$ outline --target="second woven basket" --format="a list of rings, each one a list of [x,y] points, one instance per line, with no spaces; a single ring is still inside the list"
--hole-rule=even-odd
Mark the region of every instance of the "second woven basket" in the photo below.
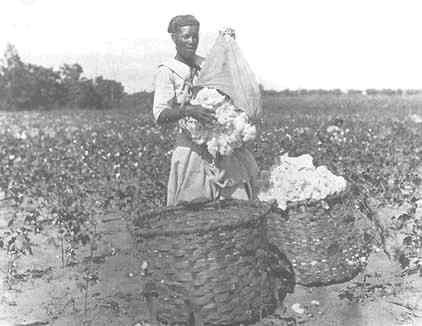
[[[324,201],[314,202],[300,202],[288,205],[287,211],[271,214],[268,218],[268,239],[287,255],[295,268],[296,283],[308,286],[319,285],[325,285],[344,282],[353,278],[365,267],[370,249],[370,245],[373,235],[370,222],[367,217],[357,208],[355,199],[350,189],[346,189],[342,194],[329,197]]]

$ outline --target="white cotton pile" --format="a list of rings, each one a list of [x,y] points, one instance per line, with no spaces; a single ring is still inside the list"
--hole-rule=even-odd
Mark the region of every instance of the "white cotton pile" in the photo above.
[[[417,114],[411,114],[410,116],[409,114],[409,119],[415,123],[420,124],[418,123],[422,123],[422,116],[421,116]]]
[[[255,139],[256,135],[256,127],[250,124],[247,114],[234,106],[228,98],[215,89],[205,87],[200,90],[191,102],[194,105],[199,105],[215,112],[217,123],[212,125],[204,125],[192,118],[186,118],[181,121],[181,126],[190,132],[193,141],[198,144],[207,144],[208,151],[215,157],[217,153],[224,155],[228,155],[232,154],[233,150],[240,147],[246,142]]]
[[[267,201],[276,200],[281,209],[286,209],[289,202],[295,202],[305,200],[313,200],[317,201],[326,198],[327,196],[339,193],[346,189],[347,182],[343,177],[335,175],[328,170],[326,166],[315,167],[313,164],[313,159],[311,155],[307,154],[296,157],[290,157],[286,154],[279,157],[279,163],[271,168],[269,179],[269,188],[260,192],[257,197],[263,201]]]

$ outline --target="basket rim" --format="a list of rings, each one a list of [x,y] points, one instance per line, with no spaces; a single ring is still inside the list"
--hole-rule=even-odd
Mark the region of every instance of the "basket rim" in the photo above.
[[[144,212],[132,218],[132,222],[136,235],[146,238],[149,238],[157,236],[172,236],[186,234],[200,233],[202,234],[219,230],[232,230],[241,227],[246,227],[254,225],[266,217],[265,216],[275,208],[273,204],[255,200],[222,199],[224,200],[203,202],[199,203],[186,203],[178,205],[155,208]],[[163,213],[176,212],[190,212],[208,209],[220,210],[226,208],[232,208],[230,207],[245,208],[260,208],[260,213],[249,215],[248,218],[240,221],[223,223],[206,227],[188,227],[174,230],[148,230],[141,225],[143,220]]]
[[[352,195],[352,186],[348,184],[344,190],[340,192],[329,195],[326,197],[322,199],[318,200],[311,199],[307,199],[299,201],[288,201],[287,204],[287,208],[282,211],[286,212],[290,210],[294,210],[302,206],[311,207],[315,207],[321,204],[321,202],[330,202],[336,200],[337,200],[348,197]]]

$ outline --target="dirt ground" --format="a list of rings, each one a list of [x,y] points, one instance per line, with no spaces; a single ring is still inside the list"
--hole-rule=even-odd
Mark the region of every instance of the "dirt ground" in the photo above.
[[[116,214],[108,214],[103,217],[98,226],[98,232],[102,235],[94,261],[90,263],[83,259],[89,255],[87,249],[78,251],[76,264],[62,268],[61,263],[59,246],[49,240],[52,230],[46,229],[34,240],[33,255],[20,258],[17,262],[18,279],[10,289],[6,281],[8,257],[0,250],[0,326],[47,325],[90,325],[129,326],[142,325],[147,316],[145,304],[141,294],[143,279],[138,258],[124,220]],[[422,277],[417,274],[403,276],[399,264],[389,260],[383,250],[376,250],[371,254],[366,270],[349,282],[341,284],[322,287],[308,288],[296,286],[295,292],[286,298],[283,309],[278,309],[282,318],[275,316],[264,319],[260,324],[267,325],[289,325],[285,316],[294,317],[298,325],[327,325],[356,326],[422,325]],[[88,265],[97,272],[97,282],[89,286],[87,292],[84,287],[83,274]],[[4,208],[0,214],[0,228],[7,228],[4,217],[7,212]],[[385,208],[378,213],[389,215],[397,213],[394,209]]]

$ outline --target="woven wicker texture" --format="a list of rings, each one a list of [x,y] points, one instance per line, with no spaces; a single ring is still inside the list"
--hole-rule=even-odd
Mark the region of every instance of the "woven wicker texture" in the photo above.
[[[276,245],[291,261],[295,271],[296,283],[304,285],[324,285],[343,282],[352,279],[364,268],[369,252],[372,238],[371,225],[367,217],[357,208],[351,192],[347,190],[340,195],[330,197],[323,201],[308,203],[303,202],[289,205],[286,211],[277,214],[271,213],[268,218],[268,235],[269,241]]]
[[[204,325],[216,325],[240,323],[256,320],[260,314],[271,313],[275,307],[275,296],[276,280],[269,268],[265,268],[262,257],[265,250],[265,222],[270,206],[262,202],[232,201],[220,202],[219,207],[215,205],[200,205],[197,209],[182,207],[166,207],[140,214],[134,221],[135,227],[134,232],[138,241],[140,256],[149,263],[145,295],[156,295],[158,320],[172,324],[188,324],[194,314]],[[282,291],[281,296],[293,288],[281,286]],[[290,267],[286,265],[287,276]],[[279,265],[284,263],[278,260]]]

